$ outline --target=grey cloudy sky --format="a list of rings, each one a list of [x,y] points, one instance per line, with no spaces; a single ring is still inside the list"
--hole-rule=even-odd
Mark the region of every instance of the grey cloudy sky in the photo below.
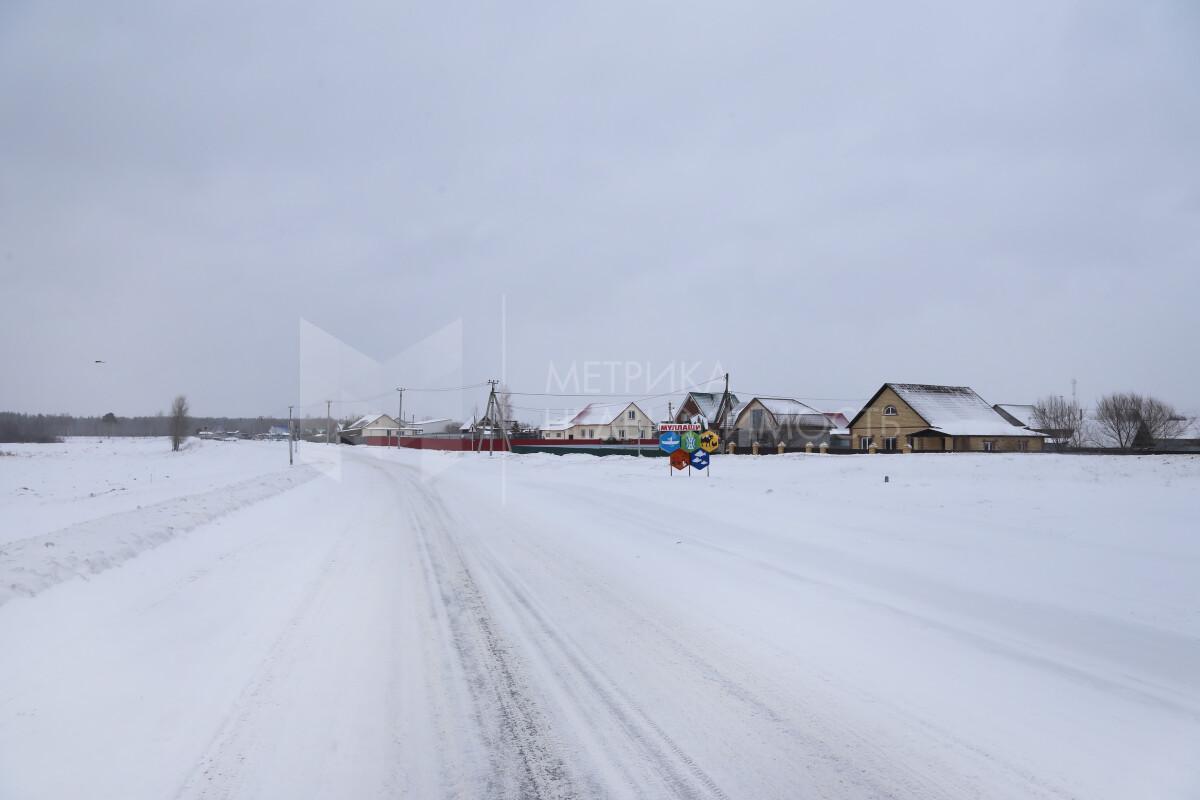
[[[1184,408],[1200,410],[1196,315],[1200,296],[1200,9],[1196,2],[1080,3],[447,3],[56,3],[11,0],[0,5],[0,409],[131,414],[165,409],[173,394],[186,391],[197,414],[280,414],[300,394],[301,319],[380,362],[461,319],[461,380],[471,383],[501,373],[501,295],[506,295],[505,377],[514,388],[543,392],[550,370],[588,361],[719,364],[733,372],[734,389],[836,399],[865,397],[884,380],[969,383],[994,403],[1067,392],[1077,376],[1083,398],[1126,387],[1154,392]],[[418,413],[454,413],[430,397],[411,400]]]

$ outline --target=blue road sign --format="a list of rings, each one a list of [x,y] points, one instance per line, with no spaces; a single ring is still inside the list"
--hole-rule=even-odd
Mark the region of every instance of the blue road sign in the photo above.
[[[669,454],[680,448],[681,441],[679,433],[675,432],[665,432],[660,435],[659,440],[659,445],[660,449]]]
[[[710,454],[702,450],[697,450],[691,454],[690,460],[691,466],[695,469],[702,470],[708,468],[710,461]]]

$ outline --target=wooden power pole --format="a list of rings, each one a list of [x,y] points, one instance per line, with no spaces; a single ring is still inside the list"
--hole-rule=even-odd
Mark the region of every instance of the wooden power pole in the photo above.
[[[489,396],[484,418],[489,423],[489,433],[488,437],[489,447],[489,455],[494,453],[495,430],[497,425],[497,418],[502,416],[499,402],[496,396],[496,385],[500,382],[495,379],[488,379],[488,383],[490,387]],[[511,451],[511,444],[506,426],[504,427],[505,420],[500,419],[501,432],[507,450]],[[478,439],[477,444],[477,449],[482,448],[482,439]]]

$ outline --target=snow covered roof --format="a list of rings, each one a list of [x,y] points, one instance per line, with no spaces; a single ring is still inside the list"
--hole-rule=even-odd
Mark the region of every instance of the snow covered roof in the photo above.
[[[1026,427],[1033,428],[1036,424],[1034,409],[1034,405],[1016,404],[998,404],[994,407],[1000,411],[1009,415],[1018,421],[1019,424]]]
[[[715,420],[725,392],[688,392],[687,398],[692,399],[699,411],[699,414],[707,420]],[[735,394],[730,393],[730,402],[735,404],[739,401]]]
[[[561,431],[577,426],[596,426],[613,424],[629,409],[641,410],[636,403],[591,403],[578,412],[568,412],[566,416],[559,419],[546,422],[537,428],[543,431]]]
[[[605,425],[610,424],[615,420],[628,408],[633,404],[629,403],[619,404],[591,403],[578,413],[572,420],[573,425]]]
[[[1032,431],[1013,425],[969,387],[889,383],[891,389],[936,431],[954,436],[1042,436]]]
[[[770,397],[756,397],[739,407],[737,416],[741,415],[747,407],[756,401],[771,414],[779,425],[801,425],[830,427],[830,422],[825,415],[810,406],[792,398]]]
[[[849,419],[841,412],[822,412],[823,414],[835,428],[842,429],[848,429],[849,425]]]
[[[364,415],[350,424],[342,428],[343,431],[360,430],[369,427],[394,428],[398,427],[397,423],[387,414],[376,413],[372,414]]]
[[[560,431],[569,429],[572,425],[573,414],[572,416],[562,419],[548,422],[538,427],[540,431]]]

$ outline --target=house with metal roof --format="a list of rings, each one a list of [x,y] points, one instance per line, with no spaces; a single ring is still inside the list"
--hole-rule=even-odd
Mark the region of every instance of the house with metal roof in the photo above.
[[[747,448],[757,443],[765,447],[776,448],[781,443],[787,448],[800,448],[811,442],[814,446],[829,443],[833,425],[825,414],[796,399],[777,397],[754,397],[741,406],[733,420],[729,436],[737,445],[739,449]]]
[[[969,387],[903,383],[884,383],[849,423],[852,445],[865,452],[873,448],[884,452],[909,450],[917,452],[976,451],[1041,451],[1046,435],[1023,426],[1015,425]]]
[[[338,434],[339,441],[348,444],[364,444],[383,445],[394,444],[400,427],[395,419],[386,414],[375,413],[365,415],[341,428]]]
[[[678,423],[699,423],[711,428],[719,428],[723,420],[727,420],[731,411],[740,404],[737,397],[734,393],[716,392],[693,392],[687,394],[673,415],[672,421]]]
[[[592,403],[575,413],[555,421],[550,421],[539,427],[542,437],[548,439],[575,440],[631,440],[652,438],[655,434],[655,423],[635,402],[618,404]]]

